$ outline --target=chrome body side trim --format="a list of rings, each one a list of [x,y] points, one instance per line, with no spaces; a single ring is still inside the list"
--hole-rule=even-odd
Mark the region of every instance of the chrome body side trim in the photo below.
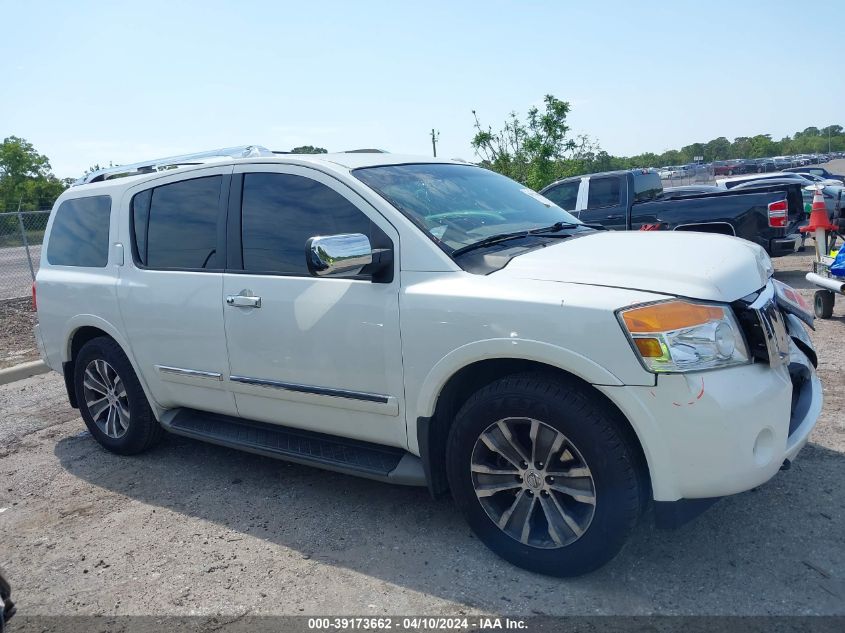
[[[294,383],[232,375],[228,380],[239,383],[302,393],[358,400],[383,404],[388,404],[390,400],[389,396],[377,394],[340,389],[306,385]]]
[[[222,373],[204,371],[160,365],[155,365],[156,370],[160,373],[169,374],[192,378],[201,378],[210,379],[218,381],[222,381]]]

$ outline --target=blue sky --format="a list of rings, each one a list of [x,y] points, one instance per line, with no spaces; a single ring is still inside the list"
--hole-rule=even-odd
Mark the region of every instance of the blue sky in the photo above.
[[[49,157],[57,176],[77,176],[91,164],[125,163],[152,157],[254,142],[278,150],[309,143],[336,150],[373,146],[404,153],[430,153],[430,128],[440,130],[439,155],[471,159],[472,109],[486,122],[497,125],[512,110],[522,113],[549,93],[572,103],[572,130],[590,135],[612,154],[659,151],[717,137],[772,133],[776,139],[811,125],[845,124],[845,37],[845,2],[820,0],[809,4],[772,1],[568,2],[428,1],[192,2],[48,2],[0,0],[2,91],[0,101],[0,136],[22,135]]]

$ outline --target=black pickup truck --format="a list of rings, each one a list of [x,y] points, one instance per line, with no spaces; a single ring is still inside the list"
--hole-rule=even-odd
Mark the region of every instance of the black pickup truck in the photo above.
[[[677,230],[719,233],[740,237],[759,244],[772,256],[786,255],[798,249],[802,243],[798,227],[805,218],[801,188],[800,184],[786,184],[758,189],[712,191],[713,187],[702,186],[701,190],[665,192],[657,172],[651,168],[598,173],[564,179],[545,187],[540,193],[587,223],[599,224],[613,230]]]

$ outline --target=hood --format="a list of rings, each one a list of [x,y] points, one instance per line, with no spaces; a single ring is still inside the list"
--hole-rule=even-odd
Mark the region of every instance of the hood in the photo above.
[[[770,258],[760,246],[742,239],[721,235],[691,232],[599,231],[589,235],[561,241],[514,258],[501,270],[492,274],[517,279],[530,279],[626,288],[707,300],[729,302],[743,297],[763,287],[767,282],[772,270]]]

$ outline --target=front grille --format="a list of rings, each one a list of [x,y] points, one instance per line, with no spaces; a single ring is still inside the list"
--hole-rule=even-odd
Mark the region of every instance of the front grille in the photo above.
[[[750,297],[734,302],[733,308],[745,336],[751,356],[755,360],[778,366],[784,362],[788,362],[790,344],[784,317],[777,305],[771,283],[766,288]]]
[[[734,310],[738,321],[744,333],[751,357],[758,361],[768,363],[769,361],[769,355],[766,332],[762,324],[757,311],[750,308],[748,304],[738,302],[734,306]]]

